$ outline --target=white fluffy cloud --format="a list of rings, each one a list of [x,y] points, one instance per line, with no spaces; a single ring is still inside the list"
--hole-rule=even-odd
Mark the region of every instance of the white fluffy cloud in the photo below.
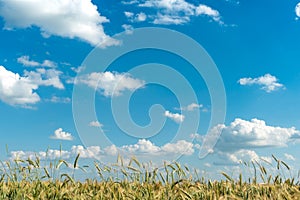
[[[33,159],[37,156],[41,159],[51,159],[51,160],[60,158],[65,159],[69,159],[69,158],[73,159],[76,155],[80,153],[80,158],[85,158],[100,159],[106,156],[115,156],[121,151],[128,152],[131,154],[138,154],[153,155],[151,156],[158,155],[168,155],[176,153],[177,154],[188,155],[192,155],[194,152],[194,145],[191,143],[184,140],[180,140],[175,143],[168,143],[160,147],[155,145],[150,140],[140,139],[136,144],[130,145],[125,145],[118,148],[114,145],[109,146],[103,149],[98,146],[90,146],[85,148],[82,145],[72,146],[69,151],[63,150],[56,150],[50,149],[45,152],[42,151],[37,153],[29,151],[11,151],[11,159],[25,159],[29,158]],[[59,130],[60,133],[63,130]]]
[[[56,63],[52,61],[48,60],[45,60],[41,63],[38,62],[33,60],[32,59],[31,61],[29,56],[22,56],[18,58],[17,61],[25,66],[32,67],[49,67],[51,68],[56,67]]]
[[[94,127],[101,127],[104,125],[102,124],[98,121],[91,121],[89,124],[89,126]]]
[[[100,90],[104,96],[108,97],[111,96],[118,96],[122,94],[122,92],[126,90],[133,91],[139,88],[144,86],[145,82],[142,80],[136,79],[131,77],[131,75],[127,73],[105,72],[93,72],[93,73],[79,77],[75,80],[75,84],[77,84],[82,83],[87,85],[92,88]]]
[[[126,11],[125,10],[124,14],[126,17],[131,19],[134,15],[134,13]]]
[[[39,96],[34,90],[38,89],[38,84],[37,84],[33,82],[27,77],[21,77],[19,74],[11,72],[4,67],[0,65],[0,99],[4,102],[10,105],[23,105],[34,104],[40,101],[40,97]]]
[[[192,15],[194,12],[195,7],[194,5],[189,3],[184,0],[147,0],[142,3],[138,5],[141,7],[152,7],[165,10],[163,11],[169,13],[174,13],[183,12],[187,14]]]
[[[146,20],[147,19],[147,15],[145,13],[141,12],[139,14],[138,12],[136,19],[138,20],[136,21],[142,22]]]
[[[184,140],[180,140],[175,143],[168,143],[161,147],[162,151],[168,153],[176,153],[186,155],[192,155],[194,152],[194,144],[191,143]]]
[[[206,5],[200,4],[197,8],[196,6],[196,11],[195,11],[197,16],[202,15],[206,15],[211,17],[216,21],[220,22],[221,18],[220,20],[220,13],[216,10],[215,10],[210,7]]]
[[[173,154],[192,155],[194,152],[194,144],[190,142],[184,140],[180,140],[174,143],[166,143],[165,145],[161,146],[156,146],[155,144],[148,140],[144,139],[140,139],[136,144],[130,145],[125,145],[121,147],[120,148],[121,151],[125,151],[129,152],[133,154],[138,153],[154,155],[164,155]]]
[[[36,156],[40,158],[42,160],[48,159],[53,160],[60,158],[63,159],[69,159],[71,155],[69,151],[59,150],[48,149],[47,152],[42,151],[38,152],[26,151],[14,151],[10,152],[10,155],[12,160],[16,159],[20,159],[25,160],[29,158],[33,160],[37,157]]]
[[[109,146],[105,148],[104,149],[105,154],[110,156],[114,156],[118,154],[118,148],[114,145],[110,145],[112,146]]]
[[[124,14],[126,16],[129,21],[134,22],[142,22],[146,20],[147,19],[147,15],[143,12],[142,12],[135,14],[132,12],[125,11]]]
[[[265,75],[260,77],[254,78],[242,78],[238,80],[239,84],[244,85],[257,85],[261,86],[261,89],[264,90],[269,93],[270,92],[272,92],[281,88],[284,88],[284,85],[278,82],[278,79],[270,74],[265,74]]]
[[[255,151],[255,149],[259,148],[282,147],[286,147],[292,142],[300,138],[300,131],[293,127],[287,128],[275,126],[270,126],[266,124],[264,120],[253,119],[249,121],[236,118],[230,125],[220,124],[212,128],[207,136],[203,136],[198,134],[191,134],[190,136],[200,143],[204,141],[209,144],[215,144],[215,139],[218,139],[216,146],[212,149],[207,149],[208,151],[216,153],[219,156],[220,160],[216,160],[215,164],[228,165],[237,164],[241,161],[261,160],[265,160],[270,163],[272,159],[268,157],[258,156]],[[290,155],[285,155],[286,158],[293,158],[288,156]],[[208,147],[212,145],[206,145]]]
[[[108,45],[117,44],[117,42],[106,35],[102,24],[110,21],[105,17],[101,16],[97,10],[97,6],[93,4],[91,0],[65,0],[61,1],[45,0],[29,0],[25,1],[15,0],[1,0],[0,15],[5,18],[5,29],[22,28],[27,28],[33,26],[39,27],[43,36],[49,36],[53,35],[70,38],[78,38],[91,44],[96,45],[99,43],[105,43]]]
[[[66,103],[66,104],[71,102],[71,99],[68,97],[62,97],[52,96],[51,99],[46,100],[49,101],[53,103]]]
[[[299,16],[300,18],[300,2],[296,5],[295,10],[295,12],[298,18]]]
[[[54,131],[54,135],[50,136],[51,139],[62,140],[73,140],[73,138],[72,134],[64,131],[63,130],[62,128],[58,128],[58,129]]]
[[[214,164],[219,165],[237,165],[243,162],[258,161],[260,161],[260,157],[257,155],[255,151],[251,150],[242,149],[234,152],[218,152],[218,155],[221,159],[215,162]]]
[[[39,68],[34,71],[24,71],[24,75],[22,77],[17,73],[7,70],[4,66],[0,66],[0,100],[10,105],[16,105],[27,106],[30,104],[34,104],[40,101],[40,97],[35,90],[36,90],[41,86],[52,86],[59,89],[64,89],[64,86],[60,80],[59,76],[60,76],[61,72],[54,69],[43,69]]]
[[[165,15],[158,13],[153,22],[155,24],[161,24],[166,25],[173,24],[177,25],[186,23],[190,21],[190,18],[185,16],[184,17],[180,16],[176,16],[164,14]]]
[[[66,159],[64,160],[70,159],[74,159],[80,152],[80,158],[86,158],[99,159],[102,155],[103,157],[103,152],[99,146],[91,146],[86,148],[81,145],[75,145],[71,147],[70,151],[62,150],[49,149],[45,152],[43,151],[38,152],[26,151],[14,151],[10,152],[11,158],[12,159],[22,159],[24,160],[28,158],[33,159],[37,158],[35,157],[37,156],[42,160],[48,159],[52,160],[59,159]]]
[[[101,148],[98,146],[92,146],[85,148],[83,146],[79,145],[77,146],[72,146],[71,151],[71,155],[75,155],[80,154],[80,157],[83,158],[90,158],[99,159],[102,153]]]
[[[164,116],[165,116],[169,118],[177,123],[182,123],[184,120],[185,116],[181,114],[177,113],[172,113],[169,111],[165,111]]]
[[[132,34],[133,33],[133,29],[134,29],[132,25],[124,24],[123,23],[122,28],[125,30],[126,34]]]
[[[194,110],[202,108],[204,106],[202,104],[192,103],[187,106],[179,108],[179,110],[188,111],[194,111]]]
[[[197,6],[184,0],[145,0],[138,4],[139,8],[140,7],[154,8],[158,10],[156,15],[151,16],[154,20],[153,19],[153,23],[158,24],[183,24],[189,22],[191,17],[194,16],[207,16],[211,18],[215,21],[221,24],[223,24],[220,13],[216,10],[206,5],[201,4]]]
[[[248,121],[237,118],[228,126],[222,125],[217,126],[216,129],[212,129],[212,131],[221,130],[221,135],[217,144],[216,148],[222,151],[229,151],[241,149],[268,147],[282,147],[286,146],[294,138],[299,137],[300,132],[293,127],[289,128],[285,128],[266,125],[265,121],[256,119],[252,119],[251,121]]]
[[[152,154],[157,153],[161,150],[160,147],[159,147],[155,145],[150,141],[148,140],[142,139],[138,141],[139,142],[133,145],[126,145],[121,147],[121,149],[123,149],[131,153],[148,153]]]
[[[52,86],[59,89],[64,89],[64,86],[61,81],[59,77],[59,76],[63,73],[54,69],[47,69],[39,68],[35,70],[37,71],[24,71],[24,76],[34,84],[36,84],[40,86]]]

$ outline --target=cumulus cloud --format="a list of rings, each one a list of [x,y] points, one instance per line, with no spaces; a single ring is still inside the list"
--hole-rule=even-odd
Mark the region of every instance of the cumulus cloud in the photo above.
[[[146,20],[147,19],[147,15],[145,13],[141,12],[137,14],[136,19],[137,21],[142,22]]]
[[[172,113],[169,111],[165,111],[164,116],[165,116],[169,118],[177,123],[182,123],[184,120],[185,116],[181,114],[177,113]]]
[[[184,0],[147,0],[143,2],[145,3],[140,3],[139,6],[142,7],[152,7],[164,10],[164,12],[171,13],[176,13],[180,12],[180,11],[190,15],[194,13],[195,6],[194,5],[189,3]]]
[[[272,158],[264,157],[260,157],[255,153],[255,149],[259,148],[280,147],[285,147],[291,142],[295,140],[299,139],[300,131],[295,129],[295,127],[285,128],[284,127],[272,126],[267,125],[265,121],[256,119],[253,119],[249,121],[237,118],[227,126],[224,124],[220,124],[212,128],[207,136],[202,136],[198,134],[191,134],[190,137],[194,138],[198,141],[214,144],[217,138],[217,143],[214,149],[207,149],[208,151],[216,153],[221,159],[221,161],[216,161],[216,164],[237,164],[241,160],[246,161],[250,161],[254,159],[262,159],[268,161]],[[205,145],[209,147],[212,145]]]
[[[62,73],[63,72],[53,69],[47,69],[39,68],[35,70],[37,71],[24,71],[24,76],[25,76],[34,84],[36,84],[40,86],[52,86],[59,89],[64,89],[64,86],[61,81],[59,77]]]
[[[120,146],[120,150],[129,152],[133,154],[138,153],[143,153],[153,155],[164,155],[173,154],[192,155],[194,152],[194,144],[190,142],[184,140],[180,140],[174,143],[166,143],[165,145],[161,146],[156,146],[155,144],[148,140],[144,139],[140,139],[136,144],[130,145],[125,145],[121,147]]]
[[[131,153],[148,153],[152,154],[157,153],[161,150],[160,147],[157,146],[150,141],[149,140],[141,139],[136,144],[130,145],[126,145],[121,147],[121,149],[125,150]]]
[[[260,157],[257,155],[255,151],[251,150],[242,149],[234,152],[221,152],[223,151],[218,152],[218,155],[221,159],[219,161],[215,161],[214,164],[219,165],[237,165],[243,162],[258,161],[260,161]]]
[[[250,148],[273,147],[283,147],[287,145],[295,136],[299,136],[300,132],[293,127],[289,128],[285,128],[267,125],[264,120],[253,119],[249,121],[244,120],[237,118],[229,126],[221,125],[217,126],[216,129],[212,129],[212,131],[216,131],[217,129],[221,129],[221,137],[220,137],[216,147],[223,151],[228,151],[235,150],[243,148]]]
[[[62,140],[69,140],[69,141],[73,140],[73,138],[72,134],[64,131],[63,130],[62,128],[58,128],[58,129],[54,131],[54,135],[50,136],[51,139]]]
[[[112,96],[118,96],[122,94],[122,92],[126,90],[133,91],[139,88],[144,86],[145,82],[142,80],[137,79],[133,78],[132,77],[129,73],[106,72],[93,72],[93,73],[79,77],[75,80],[75,84],[81,84],[79,83],[85,84],[92,88],[100,90],[100,91],[103,95],[107,97]]]
[[[99,159],[102,153],[101,148],[98,146],[91,146],[86,148],[80,145],[76,146],[72,146],[71,151],[71,155],[75,155],[80,154],[80,157],[83,158],[90,158]]]
[[[136,14],[132,12],[125,11],[124,14],[127,18],[129,21],[134,22],[141,22],[146,21],[147,17],[147,15],[143,12],[141,12]]]
[[[122,27],[125,31],[126,34],[132,34],[133,33],[133,29],[134,29],[132,25],[124,24],[123,23]]]
[[[13,160],[18,159],[25,160],[29,158],[33,160],[37,157],[36,156],[40,158],[42,160],[48,159],[52,160],[59,159],[69,159],[71,155],[69,151],[59,150],[48,149],[47,152],[42,151],[38,152],[26,151],[14,151],[10,152],[10,158]]]
[[[261,89],[264,90],[269,93],[284,87],[284,85],[278,82],[278,79],[270,74],[265,74],[265,75],[260,77],[254,78],[243,78],[239,79],[238,83],[242,85],[257,85],[261,86]]]
[[[23,105],[34,104],[40,101],[40,99],[39,95],[34,91],[38,89],[38,84],[37,84],[32,81],[27,77],[21,77],[18,73],[14,73],[8,70],[4,67],[0,65],[0,99],[4,102],[10,105]]]
[[[139,0],[133,0],[125,1],[127,0],[123,1],[122,0],[122,4],[126,5],[130,5],[139,3]]]
[[[196,8],[195,12],[197,16],[202,15],[206,15],[211,17],[216,21],[220,22],[221,21],[220,17],[220,13],[216,10],[215,10],[210,7],[206,5],[201,4],[197,7]]]
[[[72,38],[78,38],[91,44],[92,45],[96,45],[100,43],[107,45],[119,44],[104,32],[103,23],[110,22],[107,18],[101,15],[97,10],[97,6],[93,4],[91,0],[66,0],[62,1],[44,0],[43,1],[37,0],[22,1],[16,0],[2,0],[0,7],[0,15],[5,19],[5,28],[9,30],[16,28],[28,28],[34,26],[39,27],[44,37],[48,37],[52,35],[74,39]]]
[[[162,151],[166,152],[167,153],[177,153],[185,155],[192,155],[194,152],[194,144],[191,143],[184,140],[180,140],[175,143],[168,143],[161,147]]]
[[[60,80],[59,76],[63,73],[54,69],[45,69],[39,68],[33,71],[24,71],[24,75],[22,77],[17,73],[7,70],[4,66],[0,66],[0,100],[10,105],[18,105],[26,107],[31,104],[34,104],[40,101],[40,97],[36,91],[40,86],[52,86],[59,89],[64,89],[64,86]]]
[[[98,121],[91,121],[89,124],[89,126],[94,127],[101,127],[104,125],[102,124]]]
[[[126,17],[131,19],[134,15],[134,13],[132,12],[125,11],[124,14]]]
[[[29,67],[47,67],[51,68],[56,67],[57,64],[54,62],[49,60],[45,60],[41,63],[38,62],[33,60],[32,59],[31,61],[29,56],[22,56],[18,58],[17,61],[23,65]]]
[[[202,108],[204,106],[202,104],[192,103],[187,106],[179,108],[180,109],[176,108],[179,110],[186,111],[194,111],[194,110]]]
[[[98,159],[102,156],[104,155],[103,152],[99,146],[94,146],[86,147],[86,148],[81,145],[73,145],[69,151],[65,150],[61,150],[49,149],[45,152],[45,151],[36,152],[28,151],[14,151],[10,152],[10,155],[12,160],[17,159],[22,159],[24,160],[28,158],[33,159],[37,158],[36,157],[36,156],[40,158],[42,160],[51,159],[49,160],[62,159],[66,159],[64,160],[72,159],[78,155],[79,154],[80,154],[80,158],[87,158]]]
[[[47,100],[53,103],[66,103],[64,104],[69,103],[71,102],[71,99],[68,97],[62,97],[52,96],[51,99]]]
[[[105,154],[111,156],[116,156],[118,153],[118,148],[114,145],[110,145],[112,146],[109,146],[105,148],[104,149]]]
[[[187,17],[168,15],[165,14],[163,15],[159,13],[155,18],[153,22],[155,24],[159,24],[166,25],[173,24],[178,25],[186,23],[190,21],[190,19],[191,18]]]
[[[295,10],[295,12],[298,19],[300,16],[300,2],[296,5]]]
[[[84,69],[85,71],[85,67],[83,66],[80,66],[76,67],[71,67],[71,70],[77,73],[79,73],[83,71]]]
[[[138,3],[138,7],[142,7],[153,8],[157,10],[157,15],[153,15],[149,18],[154,18],[153,23],[158,24],[183,24],[189,22],[191,17],[194,16],[207,16],[214,20],[215,21],[221,24],[223,24],[220,13],[216,10],[208,6],[203,4],[195,5],[184,0],[145,0]]]
[[[155,145],[151,141],[144,139],[140,139],[136,144],[128,145],[124,145],[118,148],[117,146],[113,145],[108,146],[103,149],[99,146],[94,146],[84,147],[81,145],[73,145],[69,151],[61,150],[56,150],[50,149],[45,152],[41,151],[36,153],[31,151],[13,151],[9,154],[11,154],[11,159],[25,159],[29,158],[34,159],[37,155],[41,159],[50,159],[52,160],[61,158],[63,159],[67,159],[75,157],[76,155],[80,153],[80,157],[83,158],[100,159],[106,156],[110,157],[111,156],[116,156],[119,152],[119,151],[128,153],[133,154],[142,154],[155,156],[156,155],[169,155],[175,153],[186,155],[192,155],[194,152],[194,148],[193,144],[184,140],[180,140],[175,143],[168,143],[160,147]],[[62,130],[58,131],[61,132]]]

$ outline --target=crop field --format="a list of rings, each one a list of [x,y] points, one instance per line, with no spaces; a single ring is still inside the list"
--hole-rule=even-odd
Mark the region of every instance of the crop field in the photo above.
[[[88,166],[79,166],[78,162],[80,155],[78,154],[73,164],[70,164],[63,160],[58,160],[54,162],[50,162],[48,166],[42,166],[39,158],[23,160],[16,160],[3,162],[0,177],[0,199],[175,199],[283,199],[300,199],[300,191],[299,178],[284,178],[279,175],[276,176],[269,174],[263,164],[253,161],[248,164],[255,173],[254,177],[248,178],[244,180],[242,174],[235,180],[225,173],[221,173],[224,179],[216,181],[207,180],[203,177],[198,177],[197,172],[183,166],[176,162],[168,164],[165,163],[162,168],[155,168],[150,170],[143,164],[133,157],[128,164],[125,165],[122,158],[118,157],[116,164],[109,166],[94,162],[93,168],[97,177],[93,179],[89,178],[83,181],[76,180],[74,169],[81,170],[83,173]],[[273,156],[273,158],[276,162],[276,167],[279,171],[283,169],[290,170],[289,166],[284,162],[279,160]],[[73,169],[67,173],[63,173],[63,168]],[[119,178],[115,178],[117,173]]]

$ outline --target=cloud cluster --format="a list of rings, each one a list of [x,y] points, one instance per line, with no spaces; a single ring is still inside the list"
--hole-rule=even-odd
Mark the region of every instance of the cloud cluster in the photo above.
[[[180,140],[175,143],[168,143],[161,147],[161,150],[164,152],[169,153],[173,153],[185,155],[192,155],[194,152],[194,144],[190,142],[188,142],[184,140]]]
[[[49,160],[54,160],[59,158],[64,159],[69,159],[70,157],[70,153],[69,151],[59,150],[48,149],[47,152],[42,151],[38,152],[26,151],[11,151],[10,153],[10,157],[12,160],[19,159],[25,160],[29,158],[34,160],[36,157],[36,156],[40,158],[42,160],[51,159]]]
[[[179,110],[186,111],[194,111],[194,110],[202,108],[204,106],[202,104],[192,103],[187,106],[179,108],[180,109],[176,108]]]
[[[65,103],[66,104],[71,102],[71,99],[68,97],[62,97],[52,96],[51,99],[46,100],[49,101],[53,103]]]
[[[72,146],[70,154],[73,155],[81,154],[80,155],[80,157],[83,158],[92,158],[96,159],[101,157],[102,153],[101,148],[98,146],[92,146],[85,148],[83,146],[79,145],[77,146]]]
[[[35,158],[36,154],[41,159],[59,159],[57,158],[67,159],[75,157],[79,152],[81,158],[85,158],[100,159],[105,156],[116,156],[119,151],[123,151],[128,152],[132,154],[139,154],[141,153],[147,155],[169,155],[175,153],[186,155],[191,155],[194,153],[193,144],[184,140],[180,140],[175,143],[168,143],[160,147],[155,145],[149,140],[141,139],[136,144],[130,145],[125,145],[118,148],[114,145],[109,146],[103,149],[98,146],[83,147],[82,145],[73,145],[69,151],[49,149],[47,152],[43,152],[43,151],[36,153],[29,151],[26,152],[22,151],[11,151],[11,159],[20,159]],[[62,130],[58,131],[61,132]]]
[[[129,21],[134,22],[141,22],[146,21],[147,17],[147,15],[143,12],[141,12],[137,14],[135,14],[132,12],[125,11],[124,14],[126,16]]]
[[[59,78],[61,72],[53,69],[38,69],[35,71],[24,71],[24,76],[21,76],[17,73],[7,70],[4,66],[0,66],[0,100],[10,105],[17,105],[26,106],[30,104],[34,104],[40,101],[40,97],[35,91],[41,86],[52,86],[59,89],[63,89],[64,87],[62,83]]]
[[[65,0],[61,1],[45,0],[41,1],[37,0],[22,1],[18,0],[2,0],[0,6],[0,15],[5,19],[5,28],[9,30],[15,28],[28,28],[34,26],[39,27],[44,37],[48,37],[52,35],[70,38],[78,38],[91,44],[92,45],[96,45],[100,43],[106,43],[106,45],[111,45],[119,43],[106,35],[102,24],[110,21],[105,17],[101,16],[97,9],[97,6],[93,4],[91,0]]]
[[[74,139],[71,133],[70,133],[63,131],[63,129],[62,128],[58,128],[58,129],[54,131],[54,135],[50,136],[51,139],[60,140],[68,140],[70,141]]]
[[[18,58],[17,61],[23,65],[29,67],[47,67],[51,68],[56,67],[56,63],[52,61],[48,60],[45,60],[41,63],[38,62],[33,60],[32,59],[31,61],[29,56],[22,56]]]
[[[141,19],[152,18],[152,23],[157,24],[163,24],[167,25],[172,24],[183,24],[189,22],[192,16],[207,16],[219,23],[223,24],[220,13],[216,10],[204,4],[200,4],[197,6],[184,0],[145,0],[141,1],[123,1],[123,4],[136,4],[138,7],[151,8],[155,9],[156,15],[149,15],[148,17],[144,17]],[[125,15],[130,19],[134,16],[133,12],[130,16]]]
[[[241,163],[245,161],[249,162],[254,161],[259,161],[261,160],[261,156],[260,158],[255,151],[251,150],[243,149],[241,149],[234,152],[221,152],[223,151],[218,152],[218,157],[219,155],[220,160],[215,161],[214,164],[219,165],[236,165]]]
[[[126,145],[121,148],[131,153],[144,153],[153,154],[157,153],[161,150],[158,146],[154,145],[151,141],[143,139],[140,139],[136,144],[130,145]]]
[[[130,145],[125,145],[118,148],[114,145],[103,148],[96,146],[83,147],[82,145],[73,145],[69,151],[61,150],[56,150],[50,149],[46,152],[41,151],[41,152],[36,153],[29,151],[11,151],[11,158],[14,159],[20,158],[19,159],[35,158],[36,154],[41,159],[56,159],[60,158],[67,159],[75,157],[79,152],[81,158],[88,158],[99,159],[105,156],[116,156],[120,152],[126,152],[132,154],[139,154],[141,153],[147,155],[168,155],[176,153],[186,155],[191,155],[194,153],[194,149],[193,144],[184,140],[180,140],[174,143],[168,143],[160,147],[155,145],[150,140],[140,139],[136,144]],[[57,131],[62,133],[62,130]]]
[[[98,121],[91,121],[89,124],[89,126],[94,127],[101,127],[104,125],[102,124]]]
[[[237,118],[228,126],[222,125],[217,127],[217,129],[212,129],[212,131],[219,129],[221,129],[221,136],[217,144],[217,148],[223,151],[230,151],[239,149],[243,148],[247,149],[251,148],[272,147],[282,147],[287,146],[288,142],[289,142],[294,138],[299,136],[300,132],[293,127],[289,128],[285,128],[266,125],[265,121],[261,120],[255,119],[248,121]]]
[[[165,111],[164,116],[165,116],[174,121],[177,123],[182,123],[184,120],[185,116],[181,114],[177,113],[172,113],[169,111]]]
[[[260,77],[254,78],[243,78],[239,79],[238,83],[242,85],[257,85],[261,86],[261,89],[264,90],[269,93],[284,87],[284,85],[278,82],[278,79],[270,74],[265,74],[265,75]]]
[[[221,133],[221,134],[215,147],[214,150],[209,149],[219,155],[222,161],[217,161],[217,164],[238,164],[241,160],[246,161],[256,160],[262,158],[257,155],[254,150],[258,148],[279,147],[285,147],[292,141],[300,138],[300,132],[293,127],[287,128],[272,126],[267,125],[264,120],[253,119],[249,121],[237,118],[228,126],[221,124],[214,127],[210,131],[211,137],[204,137],[195,133],[190,136],[199,141],[203,141],[206,140],[206,142],[214,144],[215,135]]]
[[[194,152],[194,144],[190,142],[184,140],[180,140],[174,143],[166,143],[165,145],[161,146],[156,146],[155,144],[148,140],[144,139],[140,139],[136,144],[130,145],[125,145],[118,148],[122,151],[128,152],[132,154],[138,154],[159,155],[168,155],[173,154],[192,155]]]
[[[221,135],[214,149],[214,153],[216,154],[218,159],[214,161],[214,165],[237,165],[244,161],[259,161],[264,160],[268,162],[273,160],[269,157],[259,156],[254,150],[258,148],[275,147],[283,147],[289,144],[292,140],[300,138],[300,132],[293,127],[289,128],[285,128],[266,125],[266,124],[263,120],[253,119],[249,121],[239,119],[235,119],[231,124],[227,126],[223,124],[218,125],[211,129],[211,134],[217,131],[221,131]],[[157,146],[151,141],[144,139],[140,139],[137,143],[118,147],[113,145],[102,148],[98,146],[93,146],[85,148],[81,145],[72,147],[70,151],[64,151],[59,154],[57,150],[50,150],[51,158],[62,155],[66,158],[75,157],[79,152],[83,158],[88,158],[99,159],[108,156],[115,156],[119,153],[129,155],[165,156],[176,154],[186,155],[189,156],[194,154],[196,149],[201,149],[200,145],[185,140],[181,140],[171,143],[167,143],[161,146]],[[34,156],[32,152],[15,151],[11,154],[13,159],[19,156],[25,157]],[[62,129],[57,129],[55,135],[58,139],[73,137],[62,131]],[[210,138],[205,137],[198,134],[192,134],[191,137],[195,138],[195,140],[201,141],[206,140],[208,143]],[[287,160],[296,160],[293,156],[289,154],[283,154]],[[42,155],[42,158],[47,155],[41,151],[38,155]]]
[[[126,34],[132,34],[134,29],[132,25],[124,24],[123,23],[122,27],[124,30]]]
[[[63,72],[52,69],[47,69],[39,68],[35,70],[37,71],[24,71],[24,76],[34,84],[38,85],[39,86],[52,86],[58,89],[64,89],[64,86],[61,81],[59,77],[62,73]]]
[[[133,91],[139,88],[144,86],[145,82],[142,80],[137,79],[130,77],[132,76],[128,73],[123,73],[111,72],[107,71],[109,72],[94,72],[87,75],[84,75],[79,77],[75,80],[75,84],[81,84],[79,83],[85,84],[90,87],[96,89],[98,89],[103,95],[107,97],[114,96],[118,96],[122,94],[122,92],[126,90]]]

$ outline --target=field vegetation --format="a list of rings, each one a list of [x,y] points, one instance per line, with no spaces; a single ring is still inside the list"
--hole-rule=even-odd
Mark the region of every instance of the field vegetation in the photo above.
[[[168,200],[186,199],[292,199],[290,200],[300,199],[300,194],[299,177],[295,178],[291,177],[286,178],[284,174],[280,173],[277,175],[269,174],[265,166],[261,163],[253,161],[248,163],[244,163],[245,167],[250,167],[253,172],[253,177],[244,179],[241,173],[237,179],[234,179],[224,172],[222,173],[223,179],[217,181],[207,180],[203,177],[199,177],[196,170],[191,170],[186,166],[182,166],[176,162],[168,164],[164,163],[163,167],[150,169],[147,165],[140,163],[134,156],[126,166],[119,155],[116,163],[109,166],[98,162],[94,162],[93,166],[78,166],[79,155],[74,159],[74,163],[70,164],[64,160],[58,160],[49,162],[47,166],[42,166],[40,159],[37,157],[34,159],[8,161],[2,162],[2,167],[0,173],[0,199],[70,199],[74,200],[89,199],[170,199]],[[75,176],[75,170],[79,170],[85,172],[87,168],[93,168],[97,175],[94,179],[89,178],[83,181],[77,180]],[[273,156],[278,172],[285,170],[290,171],[290,167],[284,162]]]

